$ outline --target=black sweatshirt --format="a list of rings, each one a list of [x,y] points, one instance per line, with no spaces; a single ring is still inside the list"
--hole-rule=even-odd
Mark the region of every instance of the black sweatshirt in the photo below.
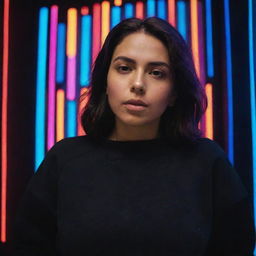
[[[232,167],[221,148],[214,142],[208,139],[198,139],[192,146],[176,147],[166,140],[158,138],[150,140],[130,141],[113,141],[106,139],[96,141],[89,136],[62,139],[51,148],[37,171],[30,181],[21,201],[15,224],[14,256],[49,256],[53,255],[64,256],[94,256],[98,255],[125,256],[173,256],[252,256],[255,238],[252,201],[237,173]]]

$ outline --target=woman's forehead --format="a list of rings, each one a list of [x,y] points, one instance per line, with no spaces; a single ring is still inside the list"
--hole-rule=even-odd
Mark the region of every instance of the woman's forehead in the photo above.
[[[151,35],[146,34],[142,32],[136,32],[138,33],[133,33],[125,37],[117,46],[114,51],[112,60],[114,61],[119,56],[124,56],[137,62],[141,61],[148,62],[165,62],[169,63],[169,58],[167,49],[161,41],[155,37]],[[124,60],[124,59],[118,58]]]

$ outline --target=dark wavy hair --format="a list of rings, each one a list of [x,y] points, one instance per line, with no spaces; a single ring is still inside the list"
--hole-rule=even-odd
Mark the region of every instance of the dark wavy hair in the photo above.
[[[207,106],[207,100],[205,92],[198,78],[196,73],[191,50],[177,30],[165,20],[155,17],[151,17],[143,20],[136,18],[131,18],[123,20],[110,31],[93,65],[88,90],[82,94],[80,100],[82,101],[87,97],[87,101],[81,115],[81,124],[86,134],[91,135],[96,139],[103,138],[110,136],[115,124],[115,116],[110,107],[106,96],[107,80],[107,76],[113,53],[117,45],[129,34],[141,31],[157,38],[165,45],[168,51],[172,70],[172,79],[176,96],[174,105],[166,108],[160,119],[159,130],[160,137],[163,137],[177,143],[186,142],[190,142],[201,136],[198,124]]]

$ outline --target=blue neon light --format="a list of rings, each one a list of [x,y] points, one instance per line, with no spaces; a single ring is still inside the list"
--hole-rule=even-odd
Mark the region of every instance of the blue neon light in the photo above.
[[[111,9],[111,28],[112,28],[116,25],[121,21],[121,8],[118,6],[113,6]]]
[[[133,11],[134,13],[133,5],[130,3],[125,3],[124,8],[124,14],[125,18],[130,18],[134,16]]]
[[[38,45],[38,50],[37,69],[36,92],[36,96],[35,131],[35,171],[37,170],[45,155],[45,125],[46,93],[46,81],[47,47],[48,25],[48,8],[42,7],[39,12],[39,22]]]
[[[147,0],[147,17],[155,16],[156,14],[156,5],[155,0]]]
[[[76,136],[77,124],[76,126],[77,121],[76,110],[76,101],[67,101],[67,108],[66,106],[67,111],[66,128],[66,137],[72,137]]]
[[[234,163],[234,151],[233,130],[233,98],[232,77],[232,66],[231,45],[230,26],[229,5],[229,0],[225,0],[224,3],[225,21],[225,25],[226,45],[226,60],[227,80],[227,91],[228,121],[228,153],[229,159],[233,165]]]
[[[256,104],[255,99],[256,101],[255,84],[255,75],[254,54],[254,45],[253,16],[254,18],[253,11],[253,4],[252,0],[249,0],[248,3],[249,20],[248,21],[249,43],[249,59],[250,81],[250,88],[251,118],[252,140],[252,156],[253,176],[253,180],[254,202],[254,212],[255,228],[256,226]],[[254,255],[256,255],[256,247],[254,250]]]
[[[157,3],[158,4],[157,7],[157,15],[159,18],[166,19],[167,15],[166,17],[166,1],[164,0],[158,0]]]
[[[177,4],[177,28],[178,30],[186,41],[188,40],[187,37],[187,28],[186,11],[186,5],[185,1],[178,1]]]
[[[80,85],[83,86],[88,86],[89,84],[90,69],[91,49],[91,24],[92,20],[90,15],[84,15],[86,16],[82,16],[81,25],[81,46],[80,65]]]
[[[206,12],[206,34],[207,58],[207,72],[209,77],[213,77],[214,75],[214,65],[213,52],[213,48],[212,25],[212,15],[211,0],[206,0],[205,4]]]
[[[63,83],[65,78],[65,46],[66,30],[66,26],[64,23],[60,23],[59,25],[58,23],[58,31],[57,50],[57,56],[56,75],[56,82],[59,83]]]

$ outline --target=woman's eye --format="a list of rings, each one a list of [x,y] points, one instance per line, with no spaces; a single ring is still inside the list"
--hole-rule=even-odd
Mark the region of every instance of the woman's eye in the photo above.
[[[117,69],[122,72],[126,72],[130,70],[130,68],[126,66],[119,66]]]
[[[157,70],[153,70],[155,71],[149,72],[158,78],[162,78],[165,77],[165,73]]]

